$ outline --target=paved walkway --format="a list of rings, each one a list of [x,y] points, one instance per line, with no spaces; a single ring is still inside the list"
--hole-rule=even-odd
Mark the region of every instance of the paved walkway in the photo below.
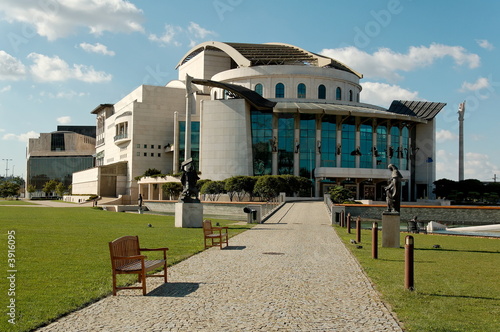
[[[362,272],[357,262],[341,242],[329,223],[328,214],[322,202],[288,203],[268,221],[231,239],[229,249],[212,248],[169,268],[169,283],[161,285],[161,278],[148,278],[148,290],[153,290],[145,297],[137,290],[124,290],[67,316],[39,331],[249,331],[402,331],[396,319],[380,300],[368,279]]]

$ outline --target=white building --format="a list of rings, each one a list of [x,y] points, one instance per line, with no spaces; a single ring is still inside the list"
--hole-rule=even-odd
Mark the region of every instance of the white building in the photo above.
[[[389,109],[361,103],[361,74],[334,59],[312,53],[291,45],[281,44],[253,44],[206,42],[193,47],[177,64],[179,79],[164,86],[141,86],[116,104],[102,104],[91,112],[97,116],[96,169],[74,174],[73,193],[94,193],[103,196],[127,195],[133,201],[138,197],[138,185],[135,177],[142,175],[148,168],[157,168],[165,174],[178,172],[180,163],[184,160],[184,134],[186,107],[190,110],[192,127],[191,142],[191,153],[204,179],[220,180],[236,175],[291,174],[308,177],[314,182],[315,196],[320,196],[331,185],[342,185],[356,192],[356,198],[380,200],[383,196],[383,189],[389,176],[388,164],[396,164],[404,178],[402,200],[412,200],[429,196],[430,185],[435,179],[434,163],[427,162],[435,159],[435,116],[446,104],[428,102],[394,101]],[[186,106],[186,75],[193,77],[194,93],[192,109]],[[158,200],[161,196],[157,185],[144,192],[147,198]]]

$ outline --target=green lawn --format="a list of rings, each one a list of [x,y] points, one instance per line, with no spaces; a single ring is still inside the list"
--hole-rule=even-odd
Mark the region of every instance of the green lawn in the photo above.
[[[36,204],[22,200],[10,200],[0,199],[0,205],[38,205]]]
[[[141,247],[169,247],[168,256],[169,265],[174,264],[194,254],[203,250],[203,238],[201,229],[175,228],[173,216],[140,215],[136,214],[108,212],[87,207],[57,208],[27,208],[2,206],[0,210],[0,224],[1,230],[0,247],[3,251],[0,266],[3,276],[0,280],[0,304],[1,308],[0,331],[28,331],[40,325],[54,320],[58,317],[95,301],[111,293],[111,275],[108,242],[124,235],[138,235],[141,242]],[[7,266],[8,234],[15,230],[15,296],[9,296],[8,270],[13,269]],[[8,324],[7,308],[10,298],[16,299],[16,325]],[[224,220],[216,220],[222,225],[229,225],[231,237],[251,226],[243,225],[230,225],[235,222]],[[133,276],[119,276],[123,283],[137,279]],[[155,258],[155,253],[148,253],[148,258]]]
[[[379,259],[375,260],[371,258],[371,230],[362,231],[362,249],[357,249],[355,244],[350,244],[350,239],[356,239],[355,230],[349,235],[345,229],[335,227],[338,233],[357,258],[368,275],[382,294],[383,298],[393,309],[408,331],[456,332],[461,331],[500,331],[500,239],[475,238],[459,236],[447,236],[426,234],[413,234],[415,245],[415,291],[404,290],[404,248],[380,248],[381,240],[379,231]],[[404,245],[404,237],[409,234],[401,233],[401,244]],[[432,248],[436,244],[440,245],[440,249]]]

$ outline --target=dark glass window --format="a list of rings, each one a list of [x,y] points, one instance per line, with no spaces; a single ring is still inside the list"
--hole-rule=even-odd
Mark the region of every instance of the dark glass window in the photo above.
[[[272,132],[273,134],[272,125],[272,114],[254,110],[251,113],[251,123],[252,143],[253,161],[254,175],[268,175],[272,174],[272,158],[271,143],[273,139]]]
[[[318,86],[318,99],[326,99],[326,87],[322,84]]]
[[[409,131],[408,127],[404,126],[402,130],[402,147],[403,151],[402,152],[401,169],[405,170],[409,169],[408,165],[409,165],[408,161],[409,155]]]
[[[294,171],[294,127],[295,119],[293,114],[280,114],[278,120],[278,174],[288,174],[293,175]]]
[[[315,167],[316,143],[316,116],[309,114],[301,114],[300,119],[300,146],[299,161],[300,161],[299,168],[299,175],[310,179],[313,175],[312,173]]]
[[[194,164],[195,170],[199,170],[199,153],[200,123],[197,121],[191,121],[191,156],[193,160]],[[180,121],[179,124],[179,165],[184,161],[185,149],[185,121]]]
[[[300,83],[297,87],[297,98],[306,98],[306,85],[302,83]]]
[[[351,89],[349,92],[349,101],[351,101],[352,103],[353,99],[353,92]]]
[[[341,146],[342,150],[341,157],[341,167],[346,168],[355,168],[355,157],[352,153],[356,148],[356,127],[354,123],[355,119],[351,117],[345,121],[342,125],[342,133],[341,135],[342,139]]]
[[[342,92],[340,87],[337,87],[336,92],[336,100],[341,100],[342,98],[341,99]]]
[[[321,133],[321,167],[336,167],[336,155],[337,147],[336,116],[329,115],[325,115],[322,119],[322,123],[321,124],[322,128]]]
[[[399,168],[399,161],[398,156],[400,156],[400,131],[398,127],[394,126],[391,129],[391,144],[390,148],[392,148],[392,158],[390,158],[390,163],[394,164],[395,165]]]
[[[284,98],[285,96],[285,88],[283,83],[277,83],[275,87],[275,98]]]
[[[36,189],[42,189],[46,182],[50,180],[56,180],[62,182],[66,188],[72,183],[72,173],[91,168],[94,166],[94,161],[92,156],[78,156],[80,157],[71,156],[69,157],[30,157],[28,160],[28,172],[29,184],[34,185]]]
[[[360,168],[373,168],[372,159],[373,135],[373,130],[371,125],[365,124],[360,125],[360,150],[361,154],[360,159]]]
[[[263,94],[263,85],[259,83],[259,85],[258,83],[255,87],[255,92],[256,92],[260,95],[262,96]]]
[[[378,156],[376,156],[376,164],[377,169],[386,169],[388,165],[387,162],[387,126],[385,125],[379,125],[376,132],[377,134],[377,145],[376,143],[377,152]]]
[[[64,133],[52,133],[51,136],[51,151],[65,151],[65,144],[64,137]]]

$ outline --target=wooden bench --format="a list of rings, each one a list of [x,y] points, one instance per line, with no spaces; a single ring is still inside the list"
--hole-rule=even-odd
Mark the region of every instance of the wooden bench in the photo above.
[[[116,295],[118,289],[143,289],[143,295],[146,295],[146,277],[164,277],[165,284],[167,281],[167,263],[166,252],[169,248],[158,248],[152,249],[144,248],[140,248],[138,236],[123,236],[109,243],[112,269],[113,289],[113,295]],[[128,286],[130,287],[117,287],[117,274],[138,274],[138,281],[142,283],[142,286],[138,287]],[[163,251],[163,259],[153,260],[146,260],[147,256],[141,255],[140,251]],[[159,275],[147,275],[147,272],[156,269],[163,266],[163,274]]]
[[[222,249],[222,244],[225,243],[228,247],[228,227],[216,227],[212,226],[211,220],[204,220],[203,223],[204,239],[205,249],[209,247],[218,246]]]

